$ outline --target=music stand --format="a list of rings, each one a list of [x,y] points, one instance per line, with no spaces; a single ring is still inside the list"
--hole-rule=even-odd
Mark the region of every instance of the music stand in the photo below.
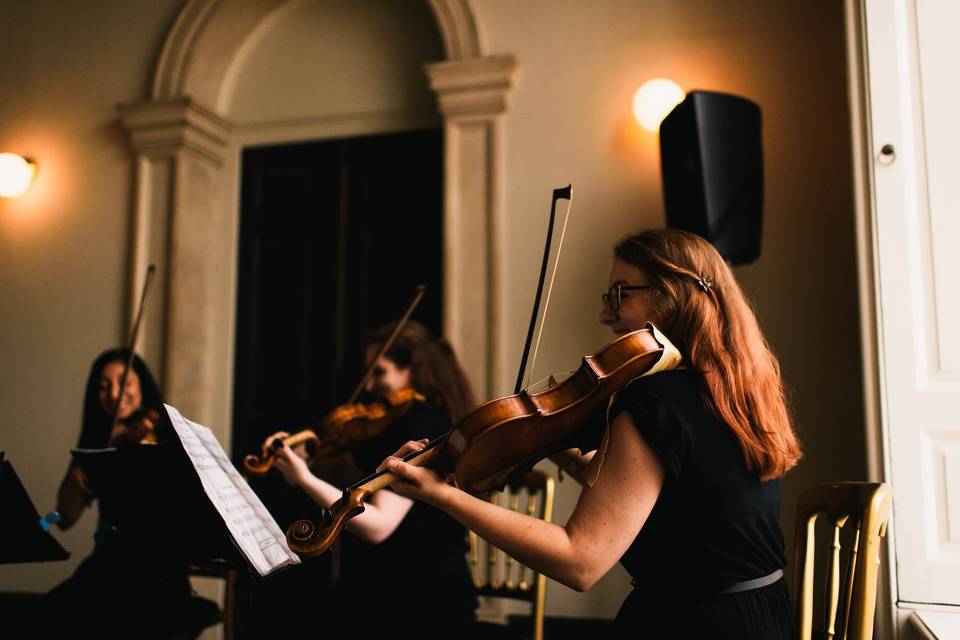
[[[22,484],[11,463],[4,459],[4,452],[0,452],[0,507],[4,515],[4,523],[0,530],[0,564],[55,561],[66,560],[70,555],[51,534],[43,529],[40,524],[41,517]]]
[[[175,408],[167,406],[156,427],[178,436],[162,444],[99,450],[74,450],[74,459],[86,473],[94,493],[101,499],[100,507],[104,522],[111,523],[110,535],[133,556],[138,549],[158,547],[174,551],[176,559],[185,560],[190,564],[189,574],[223,578],[228,584],[223,618],[226,637],[233,637],[238,619],[231,614],[243,612],[232,606],[245,601],[249,617],[250,599],[237,594],[237,575],[242,568],[254,583],[263,575],[283,569],[298,559],[288,550],[278,558],[276,537],[282,534],[263,506],[236,471],[208,429],[184,419]],[[256,535],[264,526],[270,532],[267,538]]]
[[[102,520],[110,525],[110,533],[123,539],[126,545],[135,540],[145,548],[163,548],[172,555],[196,564],[216,563],[239,567],[247,564],[234,544],[227,528],[207,497],[197,476],[178,440],[154,445],[141,445],[102,449],[72,449],[75,462],[85,471],[94,495],[99,498]]]

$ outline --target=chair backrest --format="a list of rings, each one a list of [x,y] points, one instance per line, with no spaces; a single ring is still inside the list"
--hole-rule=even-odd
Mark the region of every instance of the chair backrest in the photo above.
[[[889,486],[882,483],[843,482],[819,485],[805,490],[798,501],[794,550],[796,612],[800,640],[810,640],[813,633],[814,583],[816,520],[824,515],[833,526],[830,555],[827,560],[823,636],[828,639],[868,640],[872,637],[877,588],[881,538],[885,535],[892,494]],[[841,531],[845,524],[853,527],[852,543],[848,548],[846,561],[842,558]]]
[[[473,580],[478,595],[517,599],[530,603],[534,640],[542,640],[546,589],[546,578],[521,564],[470,531],[470,567]],[[552,517],[555,489],[555,479],[540,470],[533,470],[507,486],[502,492],[492,492],[489,499],[493,503],[550,522]]]

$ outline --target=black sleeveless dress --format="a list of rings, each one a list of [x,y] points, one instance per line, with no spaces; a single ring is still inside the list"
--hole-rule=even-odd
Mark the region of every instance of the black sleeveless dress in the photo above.
[[[478,604],[466,561],[467,546],[465,528],[445,513],[425,503],[415,501],[399,526],[388,538],[376,546],[349,535],[342,536],[342,587],[341,618],[350,620],[347,631],[355,637],[391,636],[445,639],[468,637],[476,621],[475,610]],[[391,455],[407,441],[422,438],[433,439],[448,432],[452,425],[445,413],[424,404],[417,404],[404,416],[398,419],[376,437],[355,450],[352,455],[359,468],[372,473],[387,455]]]
[[[616,638],[647,638],[776,639],[795,637],[788,593],[783,579],[759,589],[729,594],[719,593],[737,583],[769,575],[785,565],[784,544],[778,520],[780,505],[780,481],[763,482],[746,468],[741,449],[730,428],[712,414],[702,400],[698,374],[680,370],[637,379],[620,392],[610,409],[610,420],[625,411],[631,415],[638,430],[664,466],[665,478],[663,489],[647,521],[621,561],[633,579],[633,590],[622,606],[615,622]]]

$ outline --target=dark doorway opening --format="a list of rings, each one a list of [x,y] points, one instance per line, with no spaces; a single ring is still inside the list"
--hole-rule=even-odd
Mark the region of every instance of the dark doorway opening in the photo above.
[[[427,130],[250,149],[243,151],[239,251],[232,450],[237,464],[245,453],[258,451],[263,439],[277,430],[299,430],[313,423],[349,396],[363,369],[362,339],[366,332],[398,317],[419,282],[429,288],[413,317],[439,334],[442,320],[442,131]]]
[[[242,163],[232,453],[238,468],[245,453],[258,452],[264,439],[278,430],[297,431],[317,423],[326,413],[347,399],[363,371],[362,343],[365,332],[398,318],[418,283],[429,287],[413,317],[440,334],[442,299],[442,133],[438,129],[243,150]],[[338,572],[334,552],[261,581],[246,575],[236,583],[236,602],[246,603],[233,612],[236,638],[308,637],[317,620],[333,614]],[[299,489],[289,488],[275,470],[262,478],[250,477],[251,484],[283,530],[299,517],[319,521],[319,507]]]

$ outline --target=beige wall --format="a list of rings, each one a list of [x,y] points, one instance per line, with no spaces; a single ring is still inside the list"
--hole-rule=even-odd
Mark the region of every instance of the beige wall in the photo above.
[[[808,459],[785,481],[785,526],[799,488],[826,479],[864,477],[848,119],[845,92],[842,6],[835,2],[687,1],[507,2],[502,0],[473,2],[488,54],[513,53],[522,67],[505,121],[506,189],[507,328],[519,354],[528,314],[551,188],[572,181],[575,191],[572,219],[537,371],[569,370],[607,337],[595,321],[598,294],[606,281],[610,243],[628,230],[662,224],[657,141],[630,120],[632,91],[650,77],[668,76],[685,87],[731,92],[753,99],[763,108],[766,181],[764,247],[759,263],[737,270],[784,368]],[[0,149],[30,154],[40,163],[40,176],[30,193],[19,201],[0,201],[0,440],[41,510],[49,508],[77,431],[83,380],[93,354],[122,337],[131,174],[122,136],[114,123],[113,104],[143,99],[163,37],[178,9],[179,2],[87,3],[82,12],[4,0],[0,25],[0,57],[17,61],[0,86]],[[384,95],[352,74],[333,75],[321,56],[330,41],[309,39],[309,19],[285,23],[279,21],[255,34],[236,67],[231,117],[255,123],[267,116],[291,118],[314,116],[304,105],[323,105],[325,84],[335,83],[344,109],[359,101],[365,109],[420,107],[426,83],[409,91],[396,83]],[[548,600],[551,614],[613,616],[628,582],[619,569],[590,594],[576,594],[553,583]],[[0,567],[0,589],[46,589],[70,572],[73,563]],[[376,61],[394,45],[424,56],[434,44],[375,38],[377,19],[357,17],[354,41],[380,42],[377,50],[351,60],[379,73]],[[88,551],[93,518],[89,516],[62,540],[78,559]],[[348,20],[341,2],[316,11],[302,1],[286,9],[317,20]],[[561,517],[570,511],[576,494],[568,489],[562,496]],[[310,54],[300,64],[283,43]],[[307,79],[311,82],[302,93],[290,87]]]
[[[753,302],[788,383],[807,458],[784,482],[784,524],[789,542],[792,538],[792,507],[801,488],[824,480],[865,478],[865,464],[857,310],[854,225],[842,5],[836,2],[662,1],[643,2],[553,3],[480,2],[478,10],[493,52],[514,52],[521,65],[521,75],[507,122],[508,273],[513,274],[508,335],[516,335],[518,350],[529,312],[551,187],[573,182],[575,190],[572,221],[538,368],[541,372],[571,370],[580,354],[596,349],[606,335],[596,324],[599,293],[607,281],[609,248],[615,238],[633,229],[664,225],[657,140],[630,120],[631,93],[650,77],[669,77],[685,88],[731,92],[757,101],[763,112],[765,191],[763,250],[758,263],[736,271]],[[592,605],[607,612],[619,602],[626,579],[620,576],[601,585],[610,595]],[[579,597],[553,582],[549,606],[572,612]],[[566,510],[572,509],[574,496],[566,494]]]
[[[442,58],[443,48],[427,3],[384,0],[356,3],[349,0],[314,2],[300,0],[275,11],[250,37],[234,62],[228,75],[233,79],[225,115],[240,126],[314,119],[342,115],[393,112],[436,113],[435,102],[422,70],[422,63]]]
[[[32,156],[40,166],[35,183],[20,200],[0,200],[0,442],[41,513],[54,508],[56,490],[78,437],[83,390],[90,363],[98,352],[123,340],[129,226],[130,162],[125,139],[115,119],[115,103],[140,99],[148,88],[150,70],[181,3],[177,0],[123,3],[106,0],[79,3],[2,1],[0,5],[0,59],[4,60],[4,78],[0,85],[0,148]],[[88,513],[74,529],[58,537],[74,557],[67,563],[0,566],[0,590],[43,590],[67,576],[91,548],[95,517]]]

